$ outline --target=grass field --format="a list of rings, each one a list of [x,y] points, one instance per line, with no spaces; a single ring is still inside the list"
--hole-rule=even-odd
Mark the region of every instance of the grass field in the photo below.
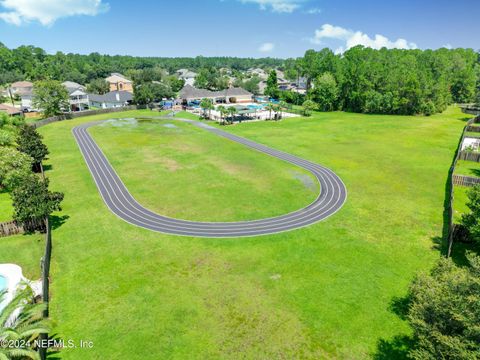
[[[0,222],[12,220],[13,216],[13,209],[10,195],[8,192],[4,191],[0,191]]]
[[[225,221],[248,220],[279,215],[296,210],[309,204],[317,197],[319,189],[318,182],[306,172],[279,160],[251,150],[239,144],[221,138],[187,123],[156,120],[142,120],[137,122],[125,121],[115,121],[91,128],[90,132],[102,149],[134,197],[143,205],[163,215],[190,220]]]
[[[54,232],[51,312],[58,334],[65,339],[93,340],[95,349],[62,350],[63,359],[96,359],[221,358],[225,359],[298,358],[392,359],[402,357],[402,337],[410,332],[406,322],[394,311],[396,299],[403,297],[414,274],[430,268],[439,255],[436,244],[441,236],[446,179],[465,119],[457,109],[452,108],[444,114],[427,117],[378,116],[343,113],[318,113],[307,119],[295,118],[278,122],[258,122],[227,127],[223,129],[330,167],[346,183],[349,198],[343,209],[325,222],[291,232],[254,238],[234,239],[202,239],[164,235],[129,225],[110,213],[102,201],[71,134],[72,127],[80,123],[99,119],[150,115],[149,111],[110,114],[52,124],[40,129],[50,150],[49,171],[52,189],[65,192],[64,209],[56,223],[64,222]],[[190,165],[185,149],[170,155],[190,170],[191,180],[187,188],[173,184],[174,180],[187,181],[187,174],[169,172],[167,164],[155,174],[146,168],[149,158],[142,160],[133,155],[122,160],[124,149],[114,149],[115,140],[127,147],[122,129],[118,139],[96,128],[94,134],[136,195],[147,201],[149,196],[166,199],[154,193],[162,183],[169,184],[173,200],[178,196],[189,207],[187,192],[202,191],[206,199],[213,199],[207,214],[201,214],[201,205],[195,198],[192,211],[159,206],[159,210],[200,217],[217,216],[262,216],[264,209],[257,212],[248,208],[228,212],[219,199],[219,192],[227,192],[234,199],[225,199],[228,205],[243,202],[244,193],[223,182],[214,188],[205,185],[210,180],[200,181],[214,161],[233,162],[240,160],[231,144],[204,134],[205,141],[218,147],[216,151],[199,154]],[[267,191],[261,203],[272,203],[280,209],[293,208],[292,197],[273,199],[274,192],[285,193],[288,189],[272,179],[273,172],[291,184],[300,204],[305,203],[309,196],[283,164],[268,164],[268,170],[262,169],[265,160],[239,149],[239,153],[254,160],[246,165],[255,175],[255,192],[274,183],[276,188]],[[32,236],[8,238],[9,252],[0,251],[0,261],[14,261],[33,270],[38,265],[38,254],[30,246],[39,239]],[[185,130],[177,139],[188,144],[202,144],[202,134]],[[224,167],[212,167],[221,179],[237,178],[237,174]],[[166,141],[167,149],[147,146],[149,157],[155,150],[165,155],[174,144]],[[143,182],[129,177],[129,170],[142,172]],[[168,136],[162,131],[148,135],[157,139]],[[235,184],[244,189],[251,182],[250,178]],[[130,151],[145,151],[143,142]],[[149,159],[161,168],[163,159]],[[15,251],[22,259],[13,258]],[[144,184],[152,179],[155,185]]]
[[[467,176],[480,177],[480,163],[479,163],[472,161],[459,160],[455,168],[455,174]]]

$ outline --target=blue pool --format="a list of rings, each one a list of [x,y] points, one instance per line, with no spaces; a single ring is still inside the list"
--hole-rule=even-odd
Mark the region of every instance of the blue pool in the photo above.
[[[0,277],[0,292],[3,292],[1,291],[6,290],[7,286],[7,282],[5,277],[1,276]]]

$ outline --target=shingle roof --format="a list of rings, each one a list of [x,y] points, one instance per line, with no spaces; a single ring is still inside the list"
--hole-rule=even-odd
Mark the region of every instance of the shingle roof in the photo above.
[[[126,91],[113,91],[103,95],[91,94],[89,94],[89,100],[96,102],[103,103],[124,103],[130,101],[132,101],[133,97],[133,96],[130,92]],[[119,100],[117,100],[117,98],[116,94],[120,95],[119,96]]]
[[[106,78],[106,81],[111,83],[124,82],[130,83],[132,81],[128,79],[123,75],[119,73],[112,73],[111,76],[110,76]]]
[[[33,87],[33,83],[28,81],[19,81],[12,84],[11,83],[11,87],[16,88],[26,88]]]
[[[0,112],[5,112],[10,115],[15,115],[20,114],[23,112],[19,109],[15,108],[15,107],[3,104],[0,104]]]
[[[179,93],[180,98],[184,99],[199,98],[205,98],[224,97],[247,96],[252,96],[253,94],[242,88],[229,88],[225,90],[217,91],[212,91],[204,89],[198,89],[190,85],[186,85]]]

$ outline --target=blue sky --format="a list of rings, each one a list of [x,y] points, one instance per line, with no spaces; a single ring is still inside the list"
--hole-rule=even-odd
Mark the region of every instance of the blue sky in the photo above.
[[[146,56],[211,56],[292,57],[301,56],[307,49],[329,47],[339,52],[358,44],[376,48],[381,46],[407,48],[471,47],[480,50],[480,29],[477,24],[480,11],[480,0],[415,0],[391,1],[369,0],[201,0],[168,1],[118,0],[0,0],[0,41],[10,47],[28,44],[39,46],[51,53],[58,51],[82,53],[92,52]]]

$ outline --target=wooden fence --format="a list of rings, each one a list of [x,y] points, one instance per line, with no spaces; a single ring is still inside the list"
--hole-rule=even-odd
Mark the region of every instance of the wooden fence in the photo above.
[[[42,227],[42,223],[38,223],[34,221],[24,224],[19,223],[13,220],[9,221],[0,223],[0,237],[4,237],[23,233],[28,229],[37,229],[41,227]]]
[[[471,187],[477,184],[480,184],[480,178],[460,175],[454,174],[453,177],[453,184],[455,185],[462,186]]]
[[[480,153],[473,152],[469,151],[460,151],[458,159],[460,160],[464,160],[476,162],[480,162]]]
[[[453,221],[453,212],[454,196],[453,192],[455,183],[454,182],[454,178],[458,177],[454,173],[457,163],[460,158],[462,152],[461,149],[463,142],[465,138],[466,131],[475,123],[480,123],[480,116],[477,117],[469,120],[463,130],[460,140],[458,144],[453,163],[449,170],[447,187],[449,194],[446,204],[445,208],[446,215],[448,219],[448,229],[447,242],[448,246],[447,251],[447,256],[448,258],[451,254],[454,238],[454,231],[455,227]]]
[[[467,131],[470,132],[480,132],[480,126],[474,126],[470,125],[468,126],[467,127]]]
[[[74,119],[80,117],[103,114],[119,112],[131,110],[135,110],[141,107],[134,105],[128,106],[115,108],[103,109],[82,111],[69,113],[44,119],[36,122],[33,125],[37,128],[44,126],[51,123],[61,121]]]

